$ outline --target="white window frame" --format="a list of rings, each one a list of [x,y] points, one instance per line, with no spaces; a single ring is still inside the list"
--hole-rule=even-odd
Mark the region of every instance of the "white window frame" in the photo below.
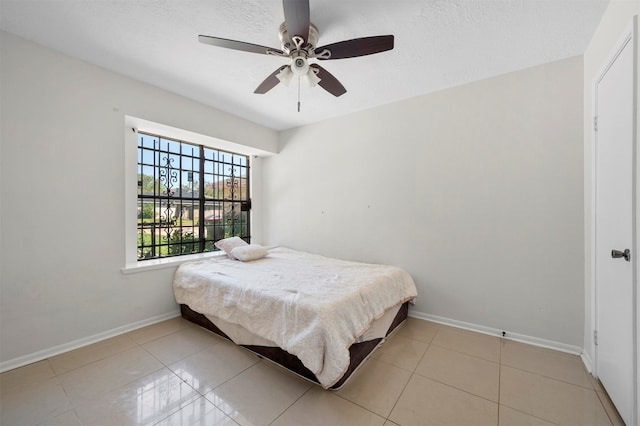
[[[260,203],[259,199],[254,199],[256,195],[254,188],[255,182],[260,186],[259,181],[255,179],[255,175],[260,175],[260,157],[272,154],[266,151],[213,137],[131,116],[125,116],[124,137],[124,167],[125,185],[124,189],[125,205],[125,259],[124,266],[121,271],[126,274],[176,266],[187,261],[224,255],[217,251],[157,259],[137,260],[137,145],[138,131],[161,135],[179,140],[183,140],[213,148],[248,155],[250,159],[250,169],[252,186],[250,195],[252,200],[251,222],[253,235],[259,235],[260,222],[256,217]]]

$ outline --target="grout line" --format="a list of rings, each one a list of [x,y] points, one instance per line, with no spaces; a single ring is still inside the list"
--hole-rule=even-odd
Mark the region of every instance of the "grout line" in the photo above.
[[[73,367],[68,370],[58,373],[55,370],[52,363],[50,362],[51,358],[58,357],[76,351],[81,350],[91,345],[89,345],[84,347],[73,349],[69,351],[52,357],[46,358],[55,376],[58,377],[62,376],[71,372],[110,358],[119,354],[121,354],[137,347],[141,347],[143,349],[141,345],[131,339],[135,345],[133,346],[124,348],[113,353],[107,356],[97,358],[91,361],[84,364],[78,365]],[[102,342],[98,342],[94,344],[98,344]]]
[[[374,412],[367,408],[343,396],[338,393],[333,393],[337,396],[340,397],[346,401],[354,404],[379,417],[386,418],[384,419],[392,422],[389,418],[406,389],[409,383],[415,374],[415,370],[420,363],[424,357],[430,346],[430,343],[426,343],[422,341],[410,338],[405,336],[400,336],[414,341],[427,345],[427,347],[413,370],[409,370],[398,366],[388,362],[383,361],[379,359],[375,359],[376,362],[380,362],[410,373],[409,378],[403,387],[391,408],[387,416],[383,416],[379,414]]]
[[[607,404],[610,405],[614,412],[613,414],[617,415],[620,420],[622,420],[617,409],[610,399],[606,391],[601,395],[601,393],[595,390],[596,396],[600,402],[612,426],[618,422],[618,419],[614,419],[607,409],[605,405],[605,401],[602,399],[607,399]]]
[[[275,422],[299,401],[308,393],[310,392],[314,385],[312,384],[311,386],[296,399],[286,408],[272,421],[268,424],[270,425],[274,423]]]
[[[160,419],[156,420],[153,424],[155,425],[175,414],[192,404],[199,400],[202,396],[197,389],[194,388],[187,382],[171,370],[168,370],[184,383],[188,386],[194,391],[196,395],[189,399],[184,403],[180,403],[176,409]]]
[[[334,392],[332,394],[338,397],[351,404],[355,405],[376,416],[384,419],[387,420],[388,418],[384,416],[374,412],[370,409],[360,404]]]
[[[208,392],[204,393],[190,385],[187,381],[183,379],[168,366],[165,367],[182,380],[195,391],[198,396],[191,401],[194,402],[199,398],[203,398],[210,403],[219,410],[227,417],[232,420],[237,424],[235,420],[224,408],[219,406],[213,401],[206,396],[214,390],[217,389],[235,378],[241,374],[259,363],[260,361],[256,363],[252,364],[235,375],[213,387]],[[203,348],[202,350],[191,355],[188,356],[194,355],[208,349],[209,348]],[[180,407],[181,410],[184,407]],[[187,358],[186,356],[183,360]]]
[[[440,345],[436,344],[430,344],[430,346],[434,346],[440,348],[453,352],[469,357],[488,362],[495,364],[500,364],[500,356],[498,357],[498,361],[492,360],[475,355],[459,350],[453,348]]]
[[[399,401],[402,397],[408,386],[408,385],[414,377],[415,373],[412,372],[410,376],[409,375],[409,379],[403,388],[395,402],[392,407],[387,417],[386,416],[386,420],[391,421],[390,418],[391,415],[395,409]]]
[[[75,416],[80,420],[76,410],[77,405],[75,401],[73,401],[59,376],[55,371],[50,361],[50,358],[46,358],[47,363],[49,367],[54,374],[53,378],[54,377],[62,390],[69,404],[70,409],[74,411]],[[52,417],[55,418],[55,415]]]
[[[340,387],[342,388],[335,391],[331,389],[330,393],[338,397],[351,404],[353,404],[378,417],[382,418],[387,419],[388,415],[386,417],[374,412],[370,409],[364,406],[357,402],[353,401],[349,399],[345,396],[341,395],[340,391],[345,388]],[[353,376],[349,378],[348,383],[352,379],[356,379],[359,377]],[[386,364],[396,368],[398,368],[400,368],[391,364],[385,363]],[[373,361],[380,362],[382,361],[376,360],[370,360]],[[409,370],[401,369],[400,369],[404,371],[408,371]],[[349,383],[345,384],[348,388]],[[354,374],[359,370],[357,369]],[[392,412],[389,412],[389,416],[390,414]],[[406,388],[406,383],[405,386]],[[397,404],[397,399],[396,402]],[[393,406],[392,409],[393,411]]]
[[[391,362],[383,360],[379,358],[373,358],[372,356],[371,360],[385,364],[408,372],[412,374],[414,373],[430,346],[430,344],[415,340],[416,339],[408,339],[418,342],[427,346],[425,350],[416,364],[416,366],[412,369],[405,368],[394,364]]]
[[[481,396],[473,393],[469,391],[455,386],[449,383],[444,382],[434,378],[420,375],[421,374],[415,374],[421,378],[429,380],[443,385],[448,387],[478,398],[480,398],[484,400],[492,403],[498,405],[499,403],[486,397]]]
[[[557,423],[549,419],[546,419],[530,413],[523,411],[520,409],[509,406],[508,405],[500,404],[499,407],[504,407],[523,414],[527,416],[535,418],[554,425],[560,425],[560,423]]]
[[[497,336],[485,334],[474,330],[458,329],[454,327],[443,324],[437,331],[433,338],[429,344],[438,347],[455,352],[472,357],[486,361],[494,363],[500,363],[500,354],[501,348],[500,348],[498,360],[497,362],[494,360],[489,359],[473,354],[459,350],[455,348],[448,347],[437,343],[433,343],[441,331],[445,331],[448,329],[446,327],[452,328],[451,332],[459,334],[464,334],[477,336],[483,338],[497,338],[499,344],[501,339],[501,338]]]
[[[598,393],[595,389],[591,388],[591,389],[578,385],[553,377],[525,370],[507,365],[504,365],[504,367],[523,372],[530,375],[539,377],[566,385],[571,386],[584,391],[589,391],[594,392],[607,416],[612,424],[613,424],[609,415],[598,395]],[[545,421],[554,424],[558,424],[549,419],[543,418],[533,414],[523,411],[520,409],[504,404],[501,401],[500,405],[504,406],[523,413],[533,417],[541,419]],[[501,371],[503,366],[501,365]]]
[[[597,393],[593,386],[588,387],[577,384],[563,379],[538,372],[525,369],[524,368],[516,367],[506,364],[501,364],[501,368],[503,366],[509,368],[530,374],[559,382],[568,385],[580,388],[584,390],[589,390],[593,391]]]

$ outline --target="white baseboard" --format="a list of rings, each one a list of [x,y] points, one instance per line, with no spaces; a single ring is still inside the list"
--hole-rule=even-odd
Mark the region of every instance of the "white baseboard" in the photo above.
[[[588,372],[592,375],[594,375],[593,363],[589,355],[589,354],[584,351],[580,354],[580,356]]]
[[[583,348],[558,342],[503,330],[493,328],[437,316],[414,311],[410,309],[409,316],[463,329],[503,338],[529,344],[536,346],[555,350],[581,356],[584,354]]]
[[[0,373],[20,367],[76,349],[143,327],[169,319],[180,316],[180,312],[177,308],[176,310],[109,330],[107,331],[42,350],[34,353],[5,361],[0,362]]]
[[[175,317],[180,316],[180,310],[175,310],[170,312],[133,323],[57,346],[6,361],[0,362],[0,373],[6,371],[26,365],[110,338],[140,328]],[[508,339],[577,355],[581,357],[588,371],[592,371],[592,363],[588,354],[580,347],[535,337],[506,331],[504,337],[502,334],[503,330],[493,328],[423,313],[410,310],[409,316],[463,329]]]

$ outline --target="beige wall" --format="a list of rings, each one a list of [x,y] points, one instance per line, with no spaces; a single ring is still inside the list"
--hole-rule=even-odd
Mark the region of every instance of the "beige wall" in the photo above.
[[[578,351],[582,348],[584,308],[583,244],[582,57],[575,57],[283,132],[279,155],[264,159],[264,198],[269,207],[264,216],[264,241],[349,259],[393,264],[405,267],[416,280],[420,296],[411,313],[432,318],[448,319],[566,345]]]

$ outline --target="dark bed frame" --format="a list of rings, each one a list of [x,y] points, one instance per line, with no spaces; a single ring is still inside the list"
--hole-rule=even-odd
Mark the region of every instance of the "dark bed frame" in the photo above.
[[[239,345],[260,356],[268,359],[301,376],[311,381],[319,384],[319,381],[313,373],[303,365],[299,358],[278,347],[257,346],[249,345]],[[350,364],[345,374],[330,389],[335,390],[339,389],[359,366],[376,348],[383,339],[380,338],[353,344],[349,347],[350,356]],[[182,317],[189,321],[201,326],[231,341],[229,337],[217,327],[204,315],[194,311],[184,304],[180,304]],[[409,302],[405,302],[400,308],[386,334],[386,337],[401,324],[405,321],[408,315],[408,306]]]

